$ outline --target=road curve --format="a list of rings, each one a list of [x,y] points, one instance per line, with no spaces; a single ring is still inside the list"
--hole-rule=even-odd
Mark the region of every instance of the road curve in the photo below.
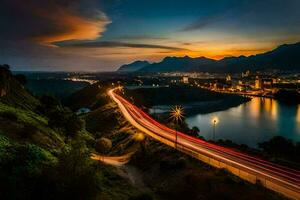
[[[185,149],[196,154],[204,155],[235,167],[249,173],[257,175],[273,182],[282,187],[292,191],[297,195],[292,198],[300,199],[300,181],[300,171],[292,169],[269,162],[256,157],[252,156],[210,143],[187,135],[183,133],[178,132],[177,145],[178,148]],[[127,120],[134,126],[154,138],[170,146],[175,147],[175,131],[159,123],[153,119],[143,111],[120,96],[114,93],[115,88],[108,91],[108,95],[117,103],[121,111]]]
[[[91,159],[95,160],[111,165],[116,166],[120,166],[125,164],[129,162],[130,158],[133,153],[129,153],[121,156],[109,156],[94,154],[91,155]]]

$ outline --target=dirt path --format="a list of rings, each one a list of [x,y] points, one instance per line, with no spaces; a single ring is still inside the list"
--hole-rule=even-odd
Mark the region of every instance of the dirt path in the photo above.
[[[109,165],[115,166],[116,168],[117,173],[122,177],[128,180],[130,184],[131,184],[136,188],[142,192],[147,192],[151,191],[145,184],[142,177],[142,173],[135,167],[131,165],[127,164],[129,162],[130,158],[133,153],[129,153],[121,156],[105,156],[94,154],[91,155],[91,159],[99,161]]]

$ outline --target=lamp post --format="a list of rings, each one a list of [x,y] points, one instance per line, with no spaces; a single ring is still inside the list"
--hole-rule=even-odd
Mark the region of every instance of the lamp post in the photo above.
[[[179,122],[182,121],[183,117],[184,117],[183,114],[183,108],[180,106],[175,106],[175,107],[171,109],[170,115],[171,115],[170,117],[174,120],[175,124],[175,148],[177,149],[178,134],[177,127]]]
[[[217,117],[215,117],[212,119],[213,129],[213,139],[215,142],[215,138],[216,126],[218,124],[219,120]]]

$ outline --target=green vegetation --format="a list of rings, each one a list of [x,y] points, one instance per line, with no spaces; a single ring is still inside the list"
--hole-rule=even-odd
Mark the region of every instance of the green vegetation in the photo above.
[[[48,79],[42,77],[44,76],[41,76],[40,80],[35,77],[31,77],[29,76],[27,81],[26,82],[25,86],[35,95],[39,96],[46,95],[52,95],[59,99],[63,99],[67,97],[73,93],[89,85],[87,82],[81,82],[57,79],[58,78]]]
[[[250,155],[261,157],[266,160],[285,166],[296,169],[300,169],[300,156],[299,158],[300,150],[300,144],[299,142],[295,143],[292,141],[281,136],[274,136],[274,137],[267,141],[258,144],[259,149],[250,148],[250,147],[244,144],[237,144],[230,140],[218,140],[217,142],[211,141],[209,142],[215,143],[222,146],[232,148],[238,151],[245,152],[249,154]]]
[[[98,152],[104,154],[102,153],[107,153],[111,150],[112,146],[112,144],[111,140],[103,137],[101,138],[96,141],[95,150]]]
[[[0,67],[0,89],[6,92],[1,92],[0,105],[0,176],[1,180],[0,187],[0,199],[108,199],[127,199],[132,196],[136,196],[139,194],[136,189],[130,186],[127,180],[118,175],[113,168],[102,164],[90,159],[91,152],[95,152],[94,147],[96,143],[95,136],[86,130],[84,119],[74,114],[71,110],[64,106],[57,100],[50,96],[43,96],[37,99],[27,92],[11,74],[8,70],[8,68]]]
[[[0,65],[0,102],[11,106],[20,108],[28,110],[34,110],[39,103],[39,101],[35,98],[25,89],[24,90],[24,86],[20,84],[18,80],[14,78],[9,70],[9,66],[7,65]]]
[[[259,143],[259,147],[263,150],[263,155],[267,158],[268,158],[274,162],[285,165],[300,169],[300,142],[295,143],[290,140],[286,139],[280,136],[276,136],[271,139],[270,140],[265,142]]]
[[[4,72],[7,81],[3,87],[6,91],[0,100],[0,199],[82,199],[121,200],[128,199],[132,200],[171,199],[281,199],[284,198],[259,186],[249,184],[223,170],[218,170],[211,167],[146,137],[127,122],[106,93],[111,83],[97,83],[77,92],[68,98],[63,105],[53,97],[45,95],[38,99],[29,94],[9,73]],[[119,156],[129,153],[134,154],[129,164],[122,167],[116,167],[105,165],[90,158],[91,153],[98,152],[108,155]],[[192,136],[199,131],[195,128],[189,130],[185,123],[177,124],[171,121],[166,121],[171,128],[177,126],[178,130],[189,131]],[[73,111],[64,105],[69,106],[74,110],[83,107],[91,108],[92,112],[79,116],[75,115]],[[21,100],[16,97],[14,90],[19,90],[18,95],[24,99],[24,105],[20,105]],[[0,71],[0,77],[4,74]]]

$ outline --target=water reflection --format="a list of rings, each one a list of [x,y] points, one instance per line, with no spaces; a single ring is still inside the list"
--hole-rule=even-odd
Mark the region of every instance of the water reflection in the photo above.
[[[287,138],[289,138],[295,141],[300,141],[300,106],[289,106],[282,104],[277,101],[272,99],[255,97],[251,101],[234,108],[229,109],[225,111],[217,112],[209,114],[201,114],[187,118],[186,120],[190,127],[197,126],[200,130],[201,135],[208,139],[212,139],[212,134],[213,128],[210,122],[213,116],[217,116],[220,120],[216,128],[216,139],[229,139],[239,143],[243,143],[256,148],[258,142],[261,142],[267,140],[276,135],[281,135]]]

